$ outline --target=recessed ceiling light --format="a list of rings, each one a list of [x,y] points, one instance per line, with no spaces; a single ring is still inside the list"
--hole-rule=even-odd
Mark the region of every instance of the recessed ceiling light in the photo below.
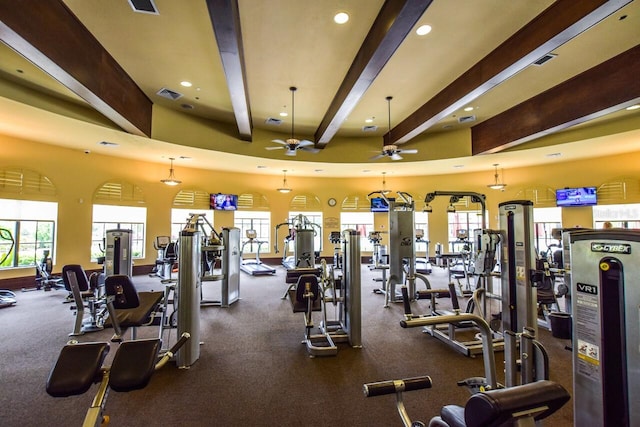
[[[625,109],[629,111],[630,111],[638,109],[640,109],[640,104],[637,104],[630,106]]]
[[[366,120],[365,118],[365,123],[371,123],[373,122],[373,118],[367,118]]]
[[[188,81],[183,81],[179,83],[182,85],[180,86],[187,87],[192,87],[192,83]]]
[[[282,117],[287,117],[288,115],[288,113],[286,112],[281,112],[278,114]]]
[[[469,106],[469,107],[464,108],[464,111],[469,112],[469,111],[473,111],[474,107]]]
[[[426,25],[421,25],[421,26],[417,28],[416,33],[417,35],[422,36],[430,33],[432,29],[433,28],[429,25],[425,24]]]
[[[349,21],[349,15],[345,12],[338,12],[334,17],[334,22],[336,22],[338,24],[343,24]]]

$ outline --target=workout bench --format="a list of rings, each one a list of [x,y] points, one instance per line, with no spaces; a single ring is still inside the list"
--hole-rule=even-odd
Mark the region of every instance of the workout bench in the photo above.
[[[138,293],[130,278],[126,275],[113,275],[107,277],[105,281],[105,289],[108,301],[107,304],[109,315],[108,323],[112,325],[114,329],[114,335],[111,340],[115,342],[122,341],[123,328],[132,328],[132,339],[136,340],[136,328],[140,326],[144,326],[152,324],[165,293],[161,291],[151,292],[142,292]],[[165,312],[162,311],[160,325],[164,324],[164,318]]]

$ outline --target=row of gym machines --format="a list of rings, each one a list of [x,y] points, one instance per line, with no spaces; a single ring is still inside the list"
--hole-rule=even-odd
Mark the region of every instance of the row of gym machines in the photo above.
[[[570,314],[572,334],[574,425],[612,425],[629,426],[640,425],[640,408],[633,404],[631,397],[638,393],[640,374],[640,336],[638,332],[640,323],[640,289],[637,285],[640,245],[640,230],[610,229],[606,230],[566,229],[562,233],[564,258],[562,271],[569,289],[566,297]],[[497,338],[503,342],[505,354],[505,388],[548,380],[548,355],[537,339],[539,322],[537,293],[544,280],[545,270],[540,270],[534,245],[533,202],[525,200],[516,200],[499,204],[499,230],[476,230],[474,237],[476,248],[476,269],[488,274],[495,261],[496,252],[500,261],[501,305],[500,332],[495,331],[495,321],[492,329],[484,317],[458,311],[444,316],[416,316],[410,313],[409,294],[405,298],[405,319],[400,323],[404,327],[422,326],[431,331],[442,324],[457,325],[466,320],[473,320],[482,332],[482,354],[493,354]],[[492,369],[485,360],[486,379],[490,388],[494,385]],[[461,350],[462,346],[446,335],[439,337]],[[475,292],[487,294],[485,286]],[[482,295],[477,301],[480,307],[484,302]]]

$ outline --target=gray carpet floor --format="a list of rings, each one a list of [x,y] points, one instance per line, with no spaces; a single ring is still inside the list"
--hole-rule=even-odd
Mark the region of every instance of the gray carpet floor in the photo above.
[[[304,332],[303,314],[293,313],[289,301],[280,299],[286,288],[284,268],[279,267],[276,276],[241,276],[241,300],[227,308],[211,306],[201,307],[200,359],[188,369],[178,369],[171,363],[155,373],[146,389],[126,393],[110,392],[105,410],[114,426],[243,426],[401,426],[393,395],[365,399],[362,390],[363,383],[422,375],[432,376],[433,388],[405,394],[405,404],[413,419],[428,421],[445,404],[464,404],[469,395],[467,390],[456,385],[456,381],[469,377],[484,375],[482,356],[469,359],[417,328],[403,330],[398,323],[403,317],[402,303],[383,309],[383,296],[371,291],[380,286],[373,280],[380,275],[362,266],[362,348],[356,349],[340,343],[337,357],[310,358],[301,340]],[[62,290],[18,293],[18,305],[0,310],[0,426],[80,426],[97,387],[82,395],[66,398],[52,398],[45,392],[45,383],[60,350],[69,339],[74,319],[69,304],[62,304],[67,294]],[[564,348],[571,342],[554,338],[547,330],[541,330],[539,336],[550,356],[551,379],[560,382],[571,392],[571,353]],[[548,426],[572,426],[572,406],[570,402],[547,421]],[[141,290],[165,290],[158,278],[135,276],[134,281]],[[445,287],[448,280],[445,270],[435,268],[429,278],[434,288]],[[111,329],[80,336],[79,341],[108,341],[112,333]],[[220,288],[214,283],[205,283],[205,298],[219,299]],[[427,313],[430,307],[427,299],[413,302],[413,313]],[[158,327],[139,327],[138,338],[158,336]],[[502,382],[503,356],[497,352],[498,379]],[[105,364],[109,365],[118,344],[111,344],[112,349]],[[443,308],[449,299],[440,299]]]

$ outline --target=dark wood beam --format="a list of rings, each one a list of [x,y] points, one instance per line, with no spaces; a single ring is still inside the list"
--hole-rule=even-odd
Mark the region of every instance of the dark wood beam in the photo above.
[[[387,0],[382,7],[335,96],[315,133],[316,148],[324,148],[339,129],[341,125],[358,103],[371,84],[432,2],[432,0]]]
[[[62,1],[18,0],[0,2],[0,40],[33,63],[87,102],[102,114],[129,133],[147,137],[151,136],[152,103],[137,85],[68,8]]]
[[[237,0],[207,0],[207,4],[211,21],[221,58],[226,78],[232,104],[241,140],[252,141],[252,121],[248,95],[239,11]]]
[[[639,45],[540,94],[492,118],[472,127],[472,154],[494,153],[619,110],[640,101],[640,45]]]
[[[577,2],[573,0],[558,0],[520,30],[409,116],[391,130],[392,142],[399,143],[407,142],[514,75],[540,58],[565,43],[626,5],[633,0],[584,0]]]

